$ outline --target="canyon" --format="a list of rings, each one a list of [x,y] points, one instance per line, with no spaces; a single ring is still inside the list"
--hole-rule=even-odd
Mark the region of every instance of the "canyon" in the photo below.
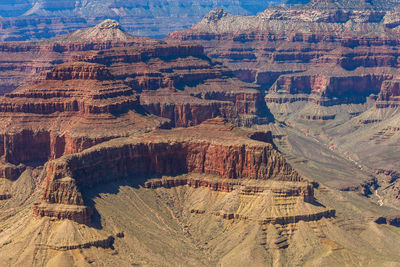
[[[304,266],[395,266],[399,264],[400,172],[398,165],[399,118],[398,29],[397,1],[373,1],[314,0],[306,4],[296,1],[277,7],[271,7],[255,16],[244,17],[237,14],[254,14],[260,10],[261,1],[230,1],[223,3],[233,15],[222,9],[214,9],[198,24],[186,30],[171,33],[163,40],[133,36],[126,31],[131,25],[107,19],[95,26],[53,38],[36,41],[16,41],[0,43],[0,229],[0,261],[8,266],[105,266],[117,264],[123,266]],[[35,20],[45,17],[57,28],[52,16],[62,14],[59,22],[74,28],[66,18],[86,26],[88,22],[73,14],[84,1],[62,1],[52,8],[47,1],[15,1],[14,18]],[[120,6],[118,13],[140,9],[141,4],[106,2],[94,6],[92,1],[86,1],[87,6],[78,10],[84,14],[91,6],[96,14],[115,12],[113,5]],[[193,7],[199,15],[212,4],[204,0],[204,5]],[[177,1],[163,1],[173,9]],[[159,28],[174,29],[175,24]],[[19,38],[28,38],[22,31]],[[49,29],[49,37],[55,34]]]
[[[198,43],[204,46],[207,55],[229,67],[240,80],[260,85],[265,94],[266,105],[277,121],[282,121],[289,128],[298,129],[301,134],[309,137],[349,159],[359,168],[373,175],[380,169],[391,171],[398,171],[397,161],[398,123],[398,48],[398,3],[394,1],[321,1],[315,0],[303,5],[271,7],[255,16],[239,16],[231,14],[222,9],[215,9],[205,16],[203,20],[189,29],[170,33],[166,40]],[[397,194],[390,190],[386,195],[396,204]],[[294,149],[286,141],[282,150]],[[286,130],[279,129],[280,135],[289,136]],[[382,186],[386,186],[386,180],[380,180]]]
[[[175,0],[126,1],[114,1],[110,0],[104,1],[88,0],[65,0],[56,2],[48,0],[23,1],[3,1],[0,5],[0,41],[19,41],[44,39],[66,34],[76,30],[93,26],[106,19],[113,19],[119,21],[131,34],[156,38],[162,38],[173,30],[177,30],[189,27],[198,22],[211,9],[217,7],[223,7],[236,14],[246,15],[255,14],[262,11],[270,5],[283,3],[283,0],[255,1],[232,0],[228,1],[189,0],[191,1]]]

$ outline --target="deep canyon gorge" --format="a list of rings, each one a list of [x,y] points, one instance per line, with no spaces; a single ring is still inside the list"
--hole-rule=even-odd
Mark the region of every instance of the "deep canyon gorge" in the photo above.
[[[83,1],[17,0],[0,4],[0,172],[0,262],[6,266],[241,266],[400,266],[400,147],[400,49],[400,3],[396,0],[349,1],[345,0],[279,1],[189,1],[185,4],[175,1]]]

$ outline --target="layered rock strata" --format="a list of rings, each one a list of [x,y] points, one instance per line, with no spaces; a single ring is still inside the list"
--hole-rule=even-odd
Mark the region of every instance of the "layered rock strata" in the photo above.
[[[189,29],[169,34],[167,40],[195,41],[203,45],[208,56],[220,61],[233,70],[237,77],[245,81],[258,83],[274,94],[266,96],[267,102],[287,102],[287,94],[292,95],[291,102],[309,100],[325,106],[352,103],[363,103],[370,94],[379,95],[384,81],[393,79],[397,74],[399,52],[397,48],[399,41],[398,34],[397,11],[391,11],[387,8],[376,10],[361,8],[357,10],[338,1],[331,1],[332,6],[315,1],[320,4],[313,3],[291,7],[271,7],[256,16],[246,17],[232,15],[221,9],[216,9],[209,13],[201,22]],[[299,97],[303,93],[307,97]]]
[[[379,93],[376,105],[377,108],[386,108],[390,107],[395,108],[400,106],[400,79],[394,79],[392,80],[388,80],[383,83],[381,89],[380,93]]]
[[[25,82],[30,82],[31,79],[43,71],[48,70],[59,64],[71,61],[72,58],[81,54],[86,54],[90,51],[97,51],[116,47],[152,45],[165,43],[154,39],[135,37],[121,30],[121,25],[114,21],[110,20],[106,20],[94,27],[76,31],[70,34],[51,39],[46,39],[41,41],[21,42],[8,42],[0,43],[0,56],[3,60],[0,64],[0,95],[10,92]]]
[[[140,102],[144,109],[153,114],[171,119],[173,126],[186,126],[195,125],[205,120],[219,115],[233,120],[240,116],[244,117],[248,116],[254,118],[258,116],[264,117],[267,122],[272,120],[272,116],[268,111],[258,86],[253,86],[242,82],[235,78],[231,71],[222,65],[211,62],[205,55],[202,47],[195,44],[171,44],[163,45],[123,48],[116,48],[91,54],[77,59],[107,65],[113,75],[119,79],[123,80],[137,91],[141,92]]]
[[[160,130],[144,136],[113,140],[80,153],[70,155],[48,163],[45,173],[46,186],[43,197],[43,202],[35,204],[33,209],[35,216],[47,216],[72,219],[82,223],[90,221],[90,207],[85,207],[82,199],[81,188],[97,186],[96,185],[121,179],[135,179],[135,177],[150,177],[156,175],[191,173],[200,173],[216,175],[224,179],[228,182],[238,178],[286,181],[294,182],[304,180],[300,176],[273,147],[272,143],[264,143],[236,135],[231,130],[221,119],[215,119],[191,128],[164,131]],[[78,207],[75,214],[60,208],[58,213],[54,212],[59,204],[66,205],[72,209]],[[186,182],[182,180],[170,184],[181,185]],[[222,187],[229,191],[229,185],[216,187]],[[153,186],[147,183],[148,188]]]
[[[260,195],[265,192],[272,193],[274,197],[302,197],[303,201],[311,203],[314,201],[314,189],[312,185],[306,182],[290,183],[273,183],[265,185],[248,185],[248,180],[236,179],[222,179],[217,176],[214,178],[200,178],[184,176],[179,178],[151,179],[145,182],[144,187],[153,189],[160,188],[171,188],[186,185],[193,188],[197,188],[204,187],[214,191],[223,192],[231,192],[238,188],[241,195]]]
[[[0,99],[0,113],[2,130],[0,134],[0,156],[3,161],[15,164],[23,162],[44,162],[64,155],[81,151],[96,144],[115,137],[126,136],[142,129],[153,128],[163,123],[162,119],[153,121],[135,111],[140,106],[138,96],[132,89],[121,82],[115,80],[105,66],[92,63],[77,62],[60,65],[46,74],[43,80],[37,81],[34,85],[22,87],[13,93],[7,94]],[[140,121],[141,125],[136,126]]]
[[[7,84],[4,92],[12,91],[19,85],[25,82],[36,84],[38,80],[59,79],[79,79],[80,77],[67,77],[76,73],[66,74],[72,70],[67,69],[63,73],[53,72],[37,77],[33,82],[29,79],[51,67],[67,61],[82,61],[99,64],[106,65],[110,72],[114,79],[121,80],[136,92],[142,94],[140,100],[142,108],[148,112],[170,119],[173,126],[187,126],[194,125],[218,115],[237,120],[239,115],[243,124],[258,121],[257,116],[261,116],[267,122],[272,120],[272,116],[266,109],[262,94],[257,86],[252,86],[238,80],[230,70],[220,64],[215,63],[205,56],[203,47],[196,44],[167,44],[163,41],[131,36],[122,30],[120,25],[116,21],[106,20],[95,27],[77,31],[69,35],[47,40],[35,42],[17,42],[0,44],[0,49],[4,56],[4,68],[0,68],[0,78],[2,69],[8,78],[3,80]],[[70,109],[74,107],[53,107],[60,109]],[[109,79],[111,77],[99,77],[99,80]],[[11,94],[6,97],[16,97],[17,95]],[[6,110],[11,107],[2,107]]]

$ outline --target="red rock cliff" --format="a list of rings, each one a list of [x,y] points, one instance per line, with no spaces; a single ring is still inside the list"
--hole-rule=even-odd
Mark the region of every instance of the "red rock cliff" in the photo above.
[[[36,204],[34,210],[35,215],[42,215],[46,206],[54,203],[82,206],[79,188],[95,186],[102,183],[123,179],[132,179],[132,177],[149,177],[155,175],[172,175],[184,173],[202,173],[216,175],[226,179],[244,178],[257,179],[272,179],[284,181],[302,181],[301,177],[273,147],[272,143],[265,143],[238,136],[232,132],[220,119],[206,122],[196,127],[166,131],[161,130],[145,136],[135,138],[117,139],[89,149],[81,153],[70,155],[48,163],[46,170],[46,185],[43,199],[46,204]]]

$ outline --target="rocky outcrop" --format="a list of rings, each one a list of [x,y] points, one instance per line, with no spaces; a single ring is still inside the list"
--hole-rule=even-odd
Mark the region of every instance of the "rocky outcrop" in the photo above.
[[[37,162],[44,162],[50,159],[54,159],[66,154],[76,153],[88,148],[96,144],[109,140],[112,137],[107,137],[93,138],[81,136],[74,137],[67,134],[62,135],[58,135],[54,132],[46,131],[40,131],[38,132],[30,130],[23,130],[18,133],[5,133],[0,135],[0,144],[3,148],[0,155],[4,161],[15,164],[18,164],[22,162],[30,162],[28,163]]]
[[[169,118],[174,126],[179,127],[185,127],[197,125],[206,120],[220,116],[233,120],[239,115],[233,103],[228,101],[224,101],[206,100],[191,96],[185,93],[179,92],[171,92],[171,90],[159,90],[157,91],[143,91],[140,97],[140,103],[145,110],[158,116]]]
[[[232,180],[226,181],[228,180],[210,180],[198,178],[184,177],[180,178],[158,179],[152,179],[145,182],[144,187],[153,189],[160,188],[171,188],[179,186],[184,186],[186,185],[190,187],[195,188],[204,187],[214,191],[225,192],[229,192],[233,191],[235,185],[241,184],[239,182]]]
[[[224,179],[218,178],[196,177],[182,175],[182,176],[167,178],[155,179],[151,179],[145,182],[144,187],[153,189],[161,188],[171,188],[186,185],[193,188],[197,188],[204,187],[214,191],[223,192],[231,192],[236,189],[238,189],[241,195],[260,195],[264,193],[272,193],[273,196],[278,198],[295,197],[302,197],[303,201],[311,203],[314,201],[314,190],[312,185],[308,183],[293,183],[293,185],[286,183],[272,184],[267,186],[251,185],[246,184],[246,180],[238,179]]]
[[[76,112],[80,114],[99,113],[120,113],[127,110],[136,108],[139,105],[137,97],[131,88],[118,81],[114,81],[112,76],[104,66],[98,65],[91,63],[77,62],[75,63],[67,63],[57,67],[47,73],[44,81],[40,81],[36,84],[25,89],[23,88],[14,93],[6,94],[0,101],[0,112],[23,113],[48,114],[59,112]]]
[[[233,120],[239,116],[264,116],[268,122],[273,119],[266,107],[262,94],[257,86],[252,86],[242,82],[235,78],[230,70],[218,64],[211,62],[204,54],[203,47],[193,44],[171,44],[167,45],[148,46],[112,49],[95,53],[78,59],[107,65],[114,77],[123,80],[137,91],[141,92],[140,103],[150,113],[171,119],[173,125],[180,126],[186,126],[195,125],[205,120],[219,115]]]
[[[394,79],[392,80],[388,80],[384,82],[383,83],[379,94],[378,97],[376,105],[377,108],[398,107],[400,106],[400,80],[398,79]]]
[[[281,75],[271,89],[273,91],[282,91],[291,94],[311,94],[329,98],[339,98],[346,99],[344,98],[366,97],[372,94],[378,94],[381,89],[382,83],[387,80],[393,78],[393,75],[378,75],[374,74],[337,77],[323,76],[315,74],[315,76],[291,75]]]
[[[43,59],[47,66],[54,64],[58,65],[0,99],[0,115],[4,131],[0,133],[0,157],[6,162],[17,164],[24,162],[43,163],[49,159],[55,159],[63,155],[80,152],[96,144],[121,136],[127,136],[133,133],[168,126],[165,119],[150,119],[148,113],[169,119],[172,126],[186,126],[196,125],[208,119],[220,116],[245,125],[257,121],[260,116],[264,122],[273,120],[266,108],[259,88],[242,82],[235,78],[230,70],[220,64],[214,63],[205,56],[202,46],[195,44],[167,44],[161,41],[146,38],[134,37],[121,30],[121,26],[115,21],[107,20],[95,27],[77,31],[69,35],[53,39],[36,42],[14,43],[4,43],[1,50],[9,56],[15,54],[17,59],[23,54],[27,57],[46,51],[50,56]],[[59,64],[68,58],[78,61]]]
[[[244,125],[258,120],[256,116],[261,116],[267,122],[273,119],[265,106],[262,94],[257,86],[251,86],[236,79],[231,71],[220,64],[215,63],[205,56],[203,47],[196,44],[167,44],[162,41],[146,38],[134,37],[123,31],[117,21],[107,20],[92,28],[77,31],[69,35],[37,42],[5,43],[0,45],[2,53],[10,60],[4,74],[8,74],[11,70],[17,77],[13,82],[20,84],[30,78],[32,74],[69,60],[90,63],[64,63],[29,83],[29,93],[24,91],[24,96],[19,92],[6,93],[5,97],[16,103],[19,98],[19,104],[0,103],[0,112],[25,112],[38,114],[51,114],[57,112],[76,112],[88,114],[111,113],[118,113],[138,107],[139,100],[128,96],[142,93],[140,98],[141,110],[170,119],[174,126],[191,126],[219,115],[230,119],[234,119]],[[119,99],[110,105],[93,105],[97,102],[106,102],[95,95],[90,101],[78,101],[72,97],[78,95],[76,91],[73,95],[67,87],[84,86],[89,88],[98,87],[108,88],[107,98]],[[14,56],[20,60],[23,53],[27,65],[16,70],[13,65]],[[55,103],[48,100],[27,104],[25,98],[39,97],[46,99],[61,99]],[[42,53],[46,53],[46,58],[41,59],[41,66],[36,66],[37,62],[36,55]],[[44,93],[42,87],[64,87],[53,91]]]
[[[236,136],[221,119],[216,119],[188,129],[162,130],[140,137],[135,138],[117,139],[77,154],[70,155],[48,163],[45,175],[46,185],[43,198],[45,208],[50,203],[77,206],[83,205],[80,188],[95,186],[102,183],[133,177],[149,177],[156,175],[191,173],[200,173],[216,175],[228,180],[221,188],[229,191],[229,179],[245,178],[254,179],[272,179],[282,181],[302,181],[301,177],[269,143],[254,141],[245,137]],[[61,217],[65,216],[51,211],[47,212],[43,209],[39,209],[43,205],[37,204],[34,209],[34,213],[38,215]],[[164,186],[181,185],[186,181],[178,180],[173,183],[168,183]],[[160,182],[146,183],[146,187],[155,187]],[[189,182],[193,186],[201,186],[202,182]],[[89,218],[83,219],[79,215],[77,221],[85,221]],[[209,185],[205,185],[218,188],[219,184]],[[67,217],[71,219],[71,213],[67,211]]]
[[[72,205],[49,204],[45,203],[34,203],[32,209],[33,215],[40,218],[43,217],[51,217],[60,220],[70,220],[78,222],[78,223],[87,224],[91,222],[91,218],[90,218],[93,213],[92,209],[86,206]]]
[[[310,222],[311,221],[317,221],[323,218],[330,218],[335,217],[336,211],[334,210],[327,210],[322,212],[313,214],[298,215],[292,216],[278,217],[272,218],[268,218],[260,222],[260,224],[278,224],[283,225],[292,223],[296,223],[300,221]]]
[[[322,220],[320,219],[325,218],[333,218],[336,214],[336,210],[328,210],[317,213],[312,214],[296,215],[292,216],[272,217],[267,218],[257,221],[261,225],[268,225],[266,224],[281,225],[294,224],[300,221],[309,222]],[[216,212],[215,215],[227,220],[232,220],[236,219],[250,221],[249,218],[241,216],[240,214],[226,213]]]

